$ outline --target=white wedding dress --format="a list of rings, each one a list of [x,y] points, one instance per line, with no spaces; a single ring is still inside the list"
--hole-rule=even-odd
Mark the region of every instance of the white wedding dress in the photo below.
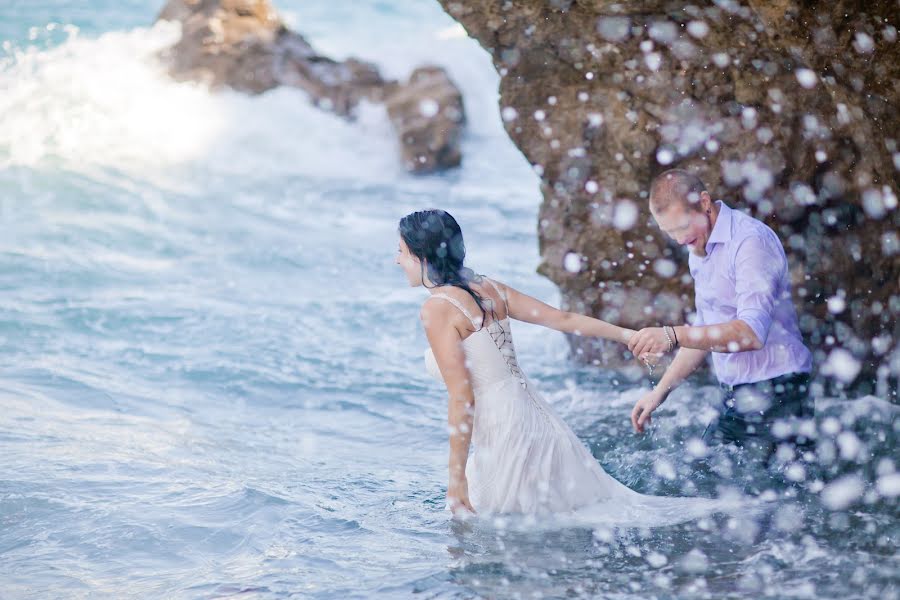
[[[462,342],[475,397],[472,449],[466,468],[470,501],[479,515],[511,514],[568,516],[593,523],[628,524],[654,526],[675,523],[699,517],[723,507],[721,501],[701,498],[676,498],[643,495],[631,490],[608,475],[581,441],[538,393],[519,367],[511,333],[509,316],[481,327],[481,318],[474,318],[460,302],[446,294],[436,293],[431,296],[452,303],[472,322],[475,331]],[[431,348],[426,351],[426,366],[430,374],[443,381]],[[494,283],[488,279],[505,303],[507,299]]]

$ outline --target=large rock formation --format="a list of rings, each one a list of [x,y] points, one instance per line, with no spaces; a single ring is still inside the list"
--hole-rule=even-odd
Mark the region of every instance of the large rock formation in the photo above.
[[[716,196],[763,219],[779,233],[790,256],[796,303],[807,340],[815,350],[817,367],[842,383],[895,389],[900,367],[897,319],[900,308],[897,192],[900,188],[900,44],[897,40],[900,5],[896,0],[836,0],[826,4],[796,0],[730,0],[712,3],[680,0],[522,0],[438,0],[491,55],[500,74],[501,110],[509,135],[542,176],[543,201],[539,227],[542,272],[560,287],[566,306],[632,327],[683,320],[694,306],[685,257],[662,236],[651,221],[645,199],[652,176],[675,165],[697,172]],[[613,361],[618,354],[573,337],[573,349],[585,358]]]
[[[398,133],[404,165],[412,172],[421,173],[458,166],[461,161],[459,141],[464,115],[461,93],[440,67],[421,67],[414,72],[408,84],[384,80],[374,65],[353,58],[339,62],[318,54],[302,36],[288,29],[275,12],[269,0],[170,0],[160,13],[158,19],[179,22],[182,28],[182,38],[163,54],[171,75],[178,80],[202,81],[213,87],[228,87],[248,93],[258,94],[283,85],[302,88],[319,107],[350,118],[359,101],[386,102],[391,119]]]
[[[443,69],[436,67],[418,67],[411,75],[406,85],[399,87],[385,99],[389,116],[400,138],[404,164],[409,171],[433,171],[445,165],[458,165],[461,161],[459,140],[463,111],[462,96]]]

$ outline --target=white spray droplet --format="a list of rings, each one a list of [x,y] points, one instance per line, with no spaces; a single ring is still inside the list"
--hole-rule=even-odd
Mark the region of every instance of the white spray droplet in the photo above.
[[[858,475],[853,474],[844,476],[832,482],[823,488],[820,495],[823,503],[827,507],[832,510],[841,510],[847,508],[857,500],[862,494],[864,490],[864,484],[862,480]]]
[[[563,263],[565,270],[571,273],[577,273],[581,271],[582,267],[582,259],[581,255],[575,252],[570,252],[565,255]]]
[[[696,20],[690,22],[687,27],[688,33],[692,36],[699,39],[703,38],[707,35],[709,31],[709,27],[707,23],[703,21]]]
[[[827,375],[832,376],[843,382],[848,383],[853,381],[858,374],[861,368],[861,363],[847,350],[840,348],[836,348],[829,354],[828,358],[822,368],[822,372]]]
[[[660,477],[667,480],[674,480],[676,477],[676,472],[672,462],[664,458],[660,458],[655,461],[653,469],[655,474]]]
[[[844,298],[840,296],[831,296],[827,301],[828,310],[833,314],[838,314],[844,311],[846,306],[846,302]]]
[[[654,261],[653,266],[655,273],[663,278],[669,278],[674,276],[677,271],[677,266],[675,262],[669,259],[661,258]]]
[[[900,495],[900,473],[889,473],[878,478],[876,485],[877,492],[884,497],[893,498]]]
[[[435,116],[438,112],[440,107],[436,101],[432,99],[427,98],[420,101],[419,106],[419,110],[422,115],[428,118]]]
[[[801,86],[807,89],[812,89],[816,84],[818,79],[815,73],[809,69],[801,68],[796,71],[796,77]]]
[[[658,552],[652,551],[645,558],[646,562],[651,566],[655,568],[660,568],[664,566],[669,562],[666,556]]]
[[[611,42],[620,42],[624,40],[629,36],[631,25],[630,19],[626,17],[601,17],[597,23],[597,31],[602,37]]]
[[[875,43],[872,37],[863,32],[856,32],[853,45],[854,49],[861,54],[867,54],[872,52],[875,47]]]
[[[844,431],[837,436],[837,442],[840,452],[841,458],[845,460],[854,460],[858,455],[862,445],[858,437],[852,432],[848,431]]]
[[[662,148],[657,151],[656,158],[657,162],[662,165],[668,165],[672,163],[674,159],[674,154],[671,149],[667,148]]]
[[[624,230],[628,230],[632,228],[637,220],[638,214],[638,208],[634,203],[628,200],[620,200],[616,205],[613,218],[613,224],[617,229]]]

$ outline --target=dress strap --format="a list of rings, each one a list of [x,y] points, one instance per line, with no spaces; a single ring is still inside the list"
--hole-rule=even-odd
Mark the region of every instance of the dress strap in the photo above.
[[[469,312],[463,305],[462,303],[446,294],[440,293],[435,293],[430,296],[429,299],[433,298],[437,298],[445,300],[451,303],[465,315],[473,324],[477,324],[477,321]]]
[[[507,297],[504,291],[492,280],[488,278],[485,278],[492,287],[496,290],[498,294],[505,304],[507,304]]]

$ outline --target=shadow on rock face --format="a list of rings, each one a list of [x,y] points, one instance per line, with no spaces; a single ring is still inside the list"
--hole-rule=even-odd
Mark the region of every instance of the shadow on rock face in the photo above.
[[[359,101],[384,102],[399,138],[404,166],[412,173],[423,173],[455,167],[461,163],[459,139],[465,120],[461,93],[442,68],[429,66],[417,68],[406,83],[384,80],[375,65],[353,58],[340,62],[318,54],[304,38],[286,27],[268,0],[169,0],[157,19],[179,22],[182,28],[182,38],[162,55],[172,77],[178,80],[200,81],[214,88],[228,87],[246,93],[259,94],[280,86],[289,86],[303,89],[317,106],[350,119]]]

